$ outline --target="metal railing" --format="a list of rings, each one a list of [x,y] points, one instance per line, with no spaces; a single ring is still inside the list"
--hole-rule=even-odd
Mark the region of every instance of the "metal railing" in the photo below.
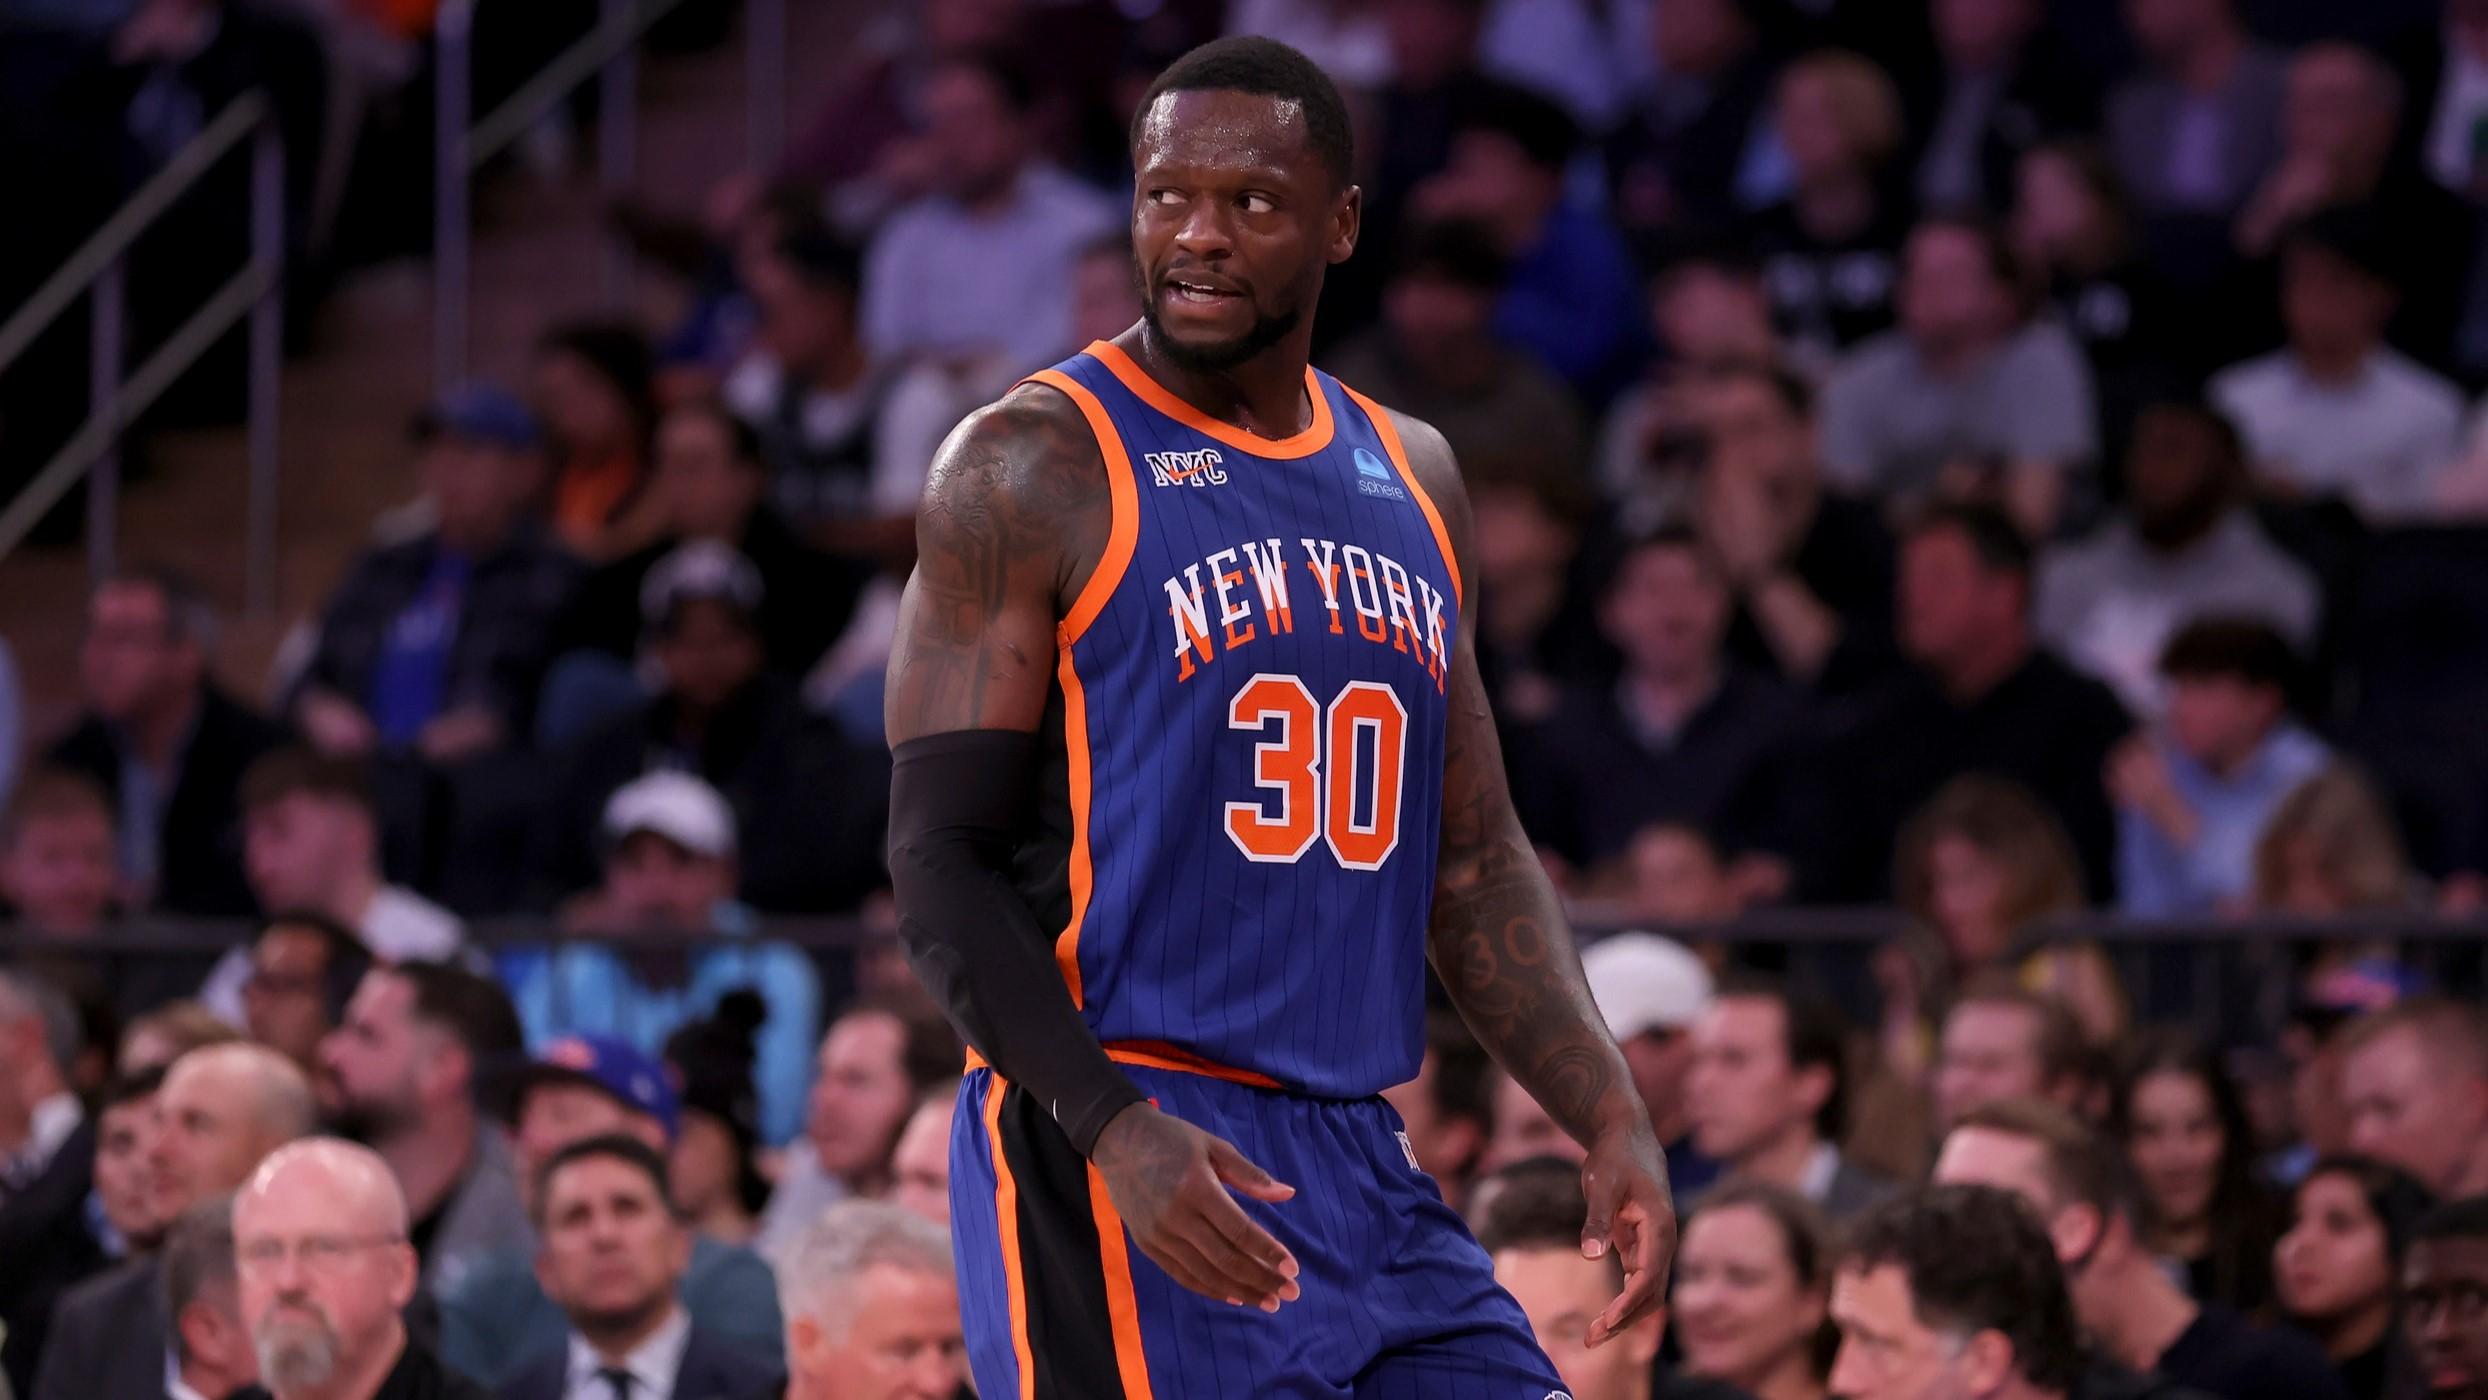
[[[0,557],[5,557],[82,478],[88,480],[87,535],[91,571],[100,578],[115,566],[120,442],[123,432],[240,321],[248,317],[248,462],[245,600],[251,611],[262,614],[274,608],[278,451],[278,384],[285,254],[284,153],[273,105],[257,91],[236,99],[137,190],[0,328],[0,372],[12,365],[83,295],[90,306],[90,399],[86,421],[0,512]],[[246,141],[251,145],[249,258],[240,270],[204,302],[135,370],[128,369],[127,265],[131,246],[167,214],[179,199]]]
[[[473,117],[472,68],[475,0],[444,0],[436,21],[434,296],[433,378],[438,391],[464,380],[470,355],[473,227],[472,186],[477,172],[553,113],[575,90],[592,80],[598,84],[598,186],[608,200],[629,191],[638,171],[637,50],[641,38],[684,0],[600,0],[599,23],[481,118]],[[756,173],[768,171],[778,160],[786,131],[788,6],[785,0],[748,0],[745,12],[746,157]],[[629,295],[633,255],[619,232],[607,231],[599,262],[599,294],[608,307],[622,304]]]

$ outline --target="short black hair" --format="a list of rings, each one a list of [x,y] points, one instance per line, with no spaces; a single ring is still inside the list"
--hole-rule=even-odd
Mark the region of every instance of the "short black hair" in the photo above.
[[[1509,264],[1488,233],[1475,222],[1454,219],[1420,223],[1407,233],[1392,275],[1394,281],[1428,279],[1487,292],[1499,292],[1506,283]]]
[[[2282,252],[2314,251],[2327,254],[2397,293],[2403,289],[2402,245],[2371,209],[2360,206],[2338,205],[2320,209],[2292,226],[2283,236]]]
[[[2396,1279],[2415,1231],[2436,1205],[2435,1195],[2423,1184],[2398,1167],[2373,1158],[2349,1153],[2334,1153],[2318,1158],[2300,1179],[2296,1192],[2302,1194],[2309,1182],[2326,1175],[2342,1176],[2357,1187],[2380,1224],[2386,1239],[2387,1259]]]
[[[2411,1234],[2411,1243],[2427,1241],[2488,1239],[2488,1195],[2476,1195],[2439,1204],[2419,1219]]]
[[[2297,676],[2297,657],[2288,642],[2268,624],[2251,618],[2201,618],[2182,627],[2163,648],[2159,663],[2160,674],[2173,679],[2233,679],[2287,693]]]
[[[853,243],[826,227],[807,225],[786,230],[776,241],[772,251],[803,285],[814,290],[833,290],[853,295],[861,287],[862,255]]]
[[[1910,541],[1944,530],[1957,531],[1965,537],[1982,567],[1990,573],[2006,573],[2027,580],[2034,564],[2031,543],[2003,508],[1987,502],[1956,501],[1937,503],[1917,515],[1906,532]]]
[[[2172,382],[2152,385],[2146,388],[2136,407],[2136,417],[2155,412],[2180,414],[2197,422],[2210,431],[2225,459],[2232,463],[2242,463],[2246,457],[2245,442],[2235,422],[2223,408],[2210,398],[2204,386],[2190,376],[2171,375]]]
[[[1966,1333],[1997,1331],[2013,1345],[2016,1370],[2038,1390],[2070,1394],[2084,1367],[2068,1285],[2049,1237],[2030,1206],[2010,1191],[1984,1185],[1952,1184],[1926,1187],[1879,1203],[1851,1224],[1840,1267],[1858,1273],[1885,1266],[1898,1267],[1908,1280],[1914,1317],[1928,1328]]]
[[[1716,991],[1716,999],[1735,997],[1772,1001],[1782,1009],[1785,1026],[1784,1052],[1792,1071],[1821,1066],[1830,1070],[1831,1087],[1815,1116],[1816,1135],[1827,1142],[1837,1142],[1845,1132],[1849,1072],[1847,1061],[1847,1024],[1838,1009],[1825,999],[1797,989],[1783,979],[1763,972],[1737,971],[1724,980]]]
[[[524,1033],[512,1000],[495,980],[446,962],[413,960],[374,969],[404,979],[414,989],[413,1017],[441,1028],[460,1044],[473,1062],[475,1079],[512,1066],[524,1055]]]
[[[99,1111],[141,1102],[152,1097],[160,1090],[167,1066],[158,1065],[128,1073],[116,1075],[106,1082],[98,1097]]]
[[[1491,1178],[1501,1183],[1476,1231],[1479,1244],[1489,1255],[1512,1249],[1578,1249],[1587,1217],[1587,1203],[1578,1166],[1552,1156],[1519,1161],[1496,1171]]]
[[[621,1133],[606,1133],[575,1141],[555,1151],[538,1171],[534,1184],[535,1222],[541,1232],[550,1203],[550,1187],[558,1172],[579,1161],[599,1158],[617,1160],[641,1171],[649,1180],[667,1213],[679,1218],[679,1208],[673,1197],[666,1158],[638,1137]]]
[[[1775,396],[1789,415],[1798,420],[1810,420],[1813,416],[1816,396],[1812,385],[1801,375],[1781,363],[1749,360],[1731,360],[1704,367],[1704,377],[1713,381],[1749,381],[1762,384]]]
[[[1315,63],[1295,48],[1274,39],[1247,35],[1219,38],[1194,48],[1163,70],[1147,89],[1135,110],[1128,138],[1136,154],[1143,126],[1160,96],[1186,91],[1229,91],[1274,98],[1296,104],[1304,115],[1307,144],[1340,188],[1354,178],[1353,132],[1347,106],[1334,81]]]
[[[1457,126],[1461,132],[1487,132],[1511,140],[1534,165],[1551,172],[1560,172],[1569,162],[1581,142],[1579,127],[1560,105],[1524,88],[1498,88],[1464,113]]]
[[[301,929],[314,933],[326,950],[322,974],[322,1002],[331,1025],[339,1021],[354,990],[376,960],[357,933],[324,911],[296,906],[279,911],[262,922],[258,936],[262,938],[278,928]]]
[[[637,431],[643,436],[652,430],[659,412],[655,390],[656,354],[646,334],[633,322],[616,318],[588,318],[556,324],[537,341],[538,357],[566,356],[578,360],[609,385],[628,407]]]
[[[290,744],[264,753],[244,770],[239,787],[239,801],[244,813],[256,811],[296,795],[305,794],[346,803],[376,817],[377,811],[369,770],[359,759],[326,754],[303,744]]]

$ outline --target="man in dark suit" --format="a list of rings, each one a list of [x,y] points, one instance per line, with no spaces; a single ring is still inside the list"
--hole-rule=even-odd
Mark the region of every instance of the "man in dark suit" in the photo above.
[[[37,979],[0,971],[0,1136],[0,1267],[0,1363],[9,1386],[21,1394],[31,1385],[43,1337],[56,1299],[108,1262],[87,1216],[96,1148],[96,1124],[66,1088],[66,1066],[80,1054],[79,1025],[65,997]]]
[[[691,1253],[691,1233],[672,1200],[664,1158],[635,1135],[611,1134],[575,1142],[548,1159],[536,1183],[537,1275],[547,1295],[559,1305],[572,1324],[562,1349],[542,1353],[520,1366],[501,1387],[502,1400],[714,1400],[757,1392],[775,1379],[772,1367],[693,1325],[678,1293]]]
[[[285,738],[281,728],[229,698],[208,676],[215,620],[204,598],[188,582],[167,571],[129,571],[103,581],[92,593],[79,663],[86,710],[79,725],[55,744],[50,762],[88,775],[112,797],[117,825],[118,872],[133,905],[201,916],[248,916],[256,904],[243,876],[242,828],[236,793],[245,767]]]

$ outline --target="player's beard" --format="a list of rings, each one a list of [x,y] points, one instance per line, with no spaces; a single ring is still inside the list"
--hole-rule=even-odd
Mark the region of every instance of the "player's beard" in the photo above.
[[[306,1302],[283,1304],[283,1309],[264,1318],[252,1336],[262,1382],[279,1395],[322,1387],[334,1376],[339,1361],[340,1339],[326,1317],[313,1305]]]
[[[1207,344],[1185,342],[1170,334],[1159,316],[1156,295],[1142,297],[1143,316],[1156,343],[1179,368],[1198,373],[1222,373],[1240,366],[1279,343],[1295,330],[1304,317],[1301,305],[1274,315],[1257,311],[1253,325],[1242,335]]]

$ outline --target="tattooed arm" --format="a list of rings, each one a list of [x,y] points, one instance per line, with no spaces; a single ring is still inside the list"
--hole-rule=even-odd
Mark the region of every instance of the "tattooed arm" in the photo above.
[[[1588,1342],[1595,1347],[1660,1303],[1674,1243],[1675,1221],[1661,1150],[1619,1049],[1593,1003],[1565,915],[1511,804],[1499,741],[1475,659],[1478,580],[1472,561],[1470,508],[1452,453],[1435,429],[1404,415],[1394,415],[1411,464],[1439,508],[1464,571],[1459,643],[1450,676],[1442,823],[1428,956],[1455,1006],[1494,1059],[1587,1149],[1583,1183],[1590,1207],[1582,1244],[1593,1257],[1615,1248],[1625,1259],[1626,1289],[1589,1329]]]
[[[1273,1310],[1297,1293],[1295,1260],[1229,1196],[1229,1190],[1274,1202],[1293,1195],[1227,1143],[1153,1108],[1098,1043],[1055,966],[1053,939],[1015,888],[1009,871],[1034,806],[1038,729],[1053,687],[1057,626],[1105,551],[1112,511],[1097,441],[1077,407],[1053,388],[1024,386],[956,428],[937,455],[918,520],[918,564],[903,597],[884,711],[893,751],[890,864],[902,939],[921,979],[996,1075],[1044,1104],[1076,1148],[1091,1158],[1136,1244],[1171,1275],[1195,1292]]]

